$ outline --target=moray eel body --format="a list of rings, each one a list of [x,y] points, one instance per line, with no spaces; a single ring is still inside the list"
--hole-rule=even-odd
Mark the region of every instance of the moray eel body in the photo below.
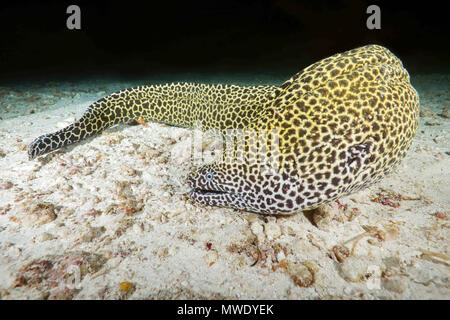
[[[201,204],[228,207],[265,214],[285,214],[313,208],[371,185],[393,170],[405,155],[417,131],[419,112],[419,98],[400,60],[387,49],[377,45],[368,45],[323,59],[302,70],[279,87],[271,86],[244,87],[229,85],[208,85],[183,83],[132,88],[115,93],[92,104],[79,121],[57,132],[39,137],[30,144],[28,152],[31,159],[83,139],[117,123],[125,123],[140,119],[191,128],[198,122],[202,130],[217,129],[224,135],[238,132],[244,137],[239,144],[234,142],[231,155],[211,164],[201,166],[188,177],[191,198]]]

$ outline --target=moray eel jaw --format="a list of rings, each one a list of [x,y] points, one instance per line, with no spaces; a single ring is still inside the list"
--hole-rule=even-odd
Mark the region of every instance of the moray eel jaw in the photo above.
[[[220,206],[220,204],[232,203],[236,204],[240,202],[243,202],[241,198],[238,194],[221,191],[200,189],[198,188],[192,188],[189,194],[192,199],[198,203],[206,205]]]
[[[269,213],[259,209],[258,207],[252,205],[253,201],[247,197],[237,193],[228,192],[224,191],[208,190],[204,189],[194,188],[190,191],[189,195],[196,203],[208,206],[225,207],[231,207],[239,210],[243,210],[256,213]]]
[[[224,191],[219,190],[205,189],[195,187],[189,192],[189,196],[198,203],[206,205],[219,206],[225,206],[229,203],[233,203],[235,208],[240,208],[244,206],[245,202],[240,195],[235,193]]]
[[[192,196],[199,196],[199,195],[203,196],[207,196],[224,195],[229,194],[229,193],[222,191],[211,190],[207,190],[196,188],[190,190],[191,197]]]

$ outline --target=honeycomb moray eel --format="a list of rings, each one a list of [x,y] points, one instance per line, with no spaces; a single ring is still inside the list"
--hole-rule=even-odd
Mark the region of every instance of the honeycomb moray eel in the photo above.
[[[83,139],[115,124],[131,122],[138,119],[191,128],[198,122],[202,130],[216,129],[225,135],[231,130],[244,129],[257,134],[245,136],[244,143],[236,143],[233,148],[235,157],[200,166],[189,175],[190,197],[201,204],[234,208],[264,214],[285,214],[313,208],[371,185],[393,170],[405,155],[418,129],[419,99],[400,60],[387,49],[378,45],[368,45],[325,58],[307,67],[280,86],[257,86],[213,85],[182,83],[136,87],[112,94],[93,103],[79,120],[59,131],[39,137],[30,144],[28,152],[31,159]],[[268,161],[253,161],[261,158]]]

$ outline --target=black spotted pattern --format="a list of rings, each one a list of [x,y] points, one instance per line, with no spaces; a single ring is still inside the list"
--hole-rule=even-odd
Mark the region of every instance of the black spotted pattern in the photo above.
[[[30,144],[28,151],[30,159],[79,141],[117,123],[128,123],[140,119],[191,128],[199,124],[202,130],[216,129],[227,136],[230,129],[246,129],[242,142],[233,144],[233,158],[200,167],[189,175],[188,182],[192,189],[189,196],[201,204],[230,207],[265,214],[294,212],[315,207],[366,187],[378,181],[395,167],[406,154],[418,127],[419,98],[400,60],[387,49],[377,45],[369,45],[328,57],[305,68],[279,87],[271,86],[248,87],[229,85],[211,85],[183,83],[137,87],[120,91],[95,102],[78,121],[59,131],[39,137]]]

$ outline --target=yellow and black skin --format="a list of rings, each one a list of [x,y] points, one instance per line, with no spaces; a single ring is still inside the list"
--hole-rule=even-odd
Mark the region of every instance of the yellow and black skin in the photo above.
[[[229,159],[201,166],[189,175],[188,182],[191,188],[190,197],[199,203],[207,205],[229,207],[264,214],[287,214],[316,207],[372,185],[394,169],[405,155],[417,131],[419,114],[419,98],[401,61],[387,49],[378,45],[368,45],[328,57],[307,67],[280,86],[256,86],[214,85],[182,83],[136,87],[112,94],[93,103],[78,121],[59,131],[39,137],[30,144],[28,151],[30,159],[79,141],[115,124],[126,123],[139,119],[190,128],[200,125],[201,130],[215,129],[225,135],[232,130],[243,130],[256,133],[246,136],[245,143],[235,146],[234,154],[242,156],[245,161]],[[262,152],[272,165],[267,172],[267,162],[256,161]]]

